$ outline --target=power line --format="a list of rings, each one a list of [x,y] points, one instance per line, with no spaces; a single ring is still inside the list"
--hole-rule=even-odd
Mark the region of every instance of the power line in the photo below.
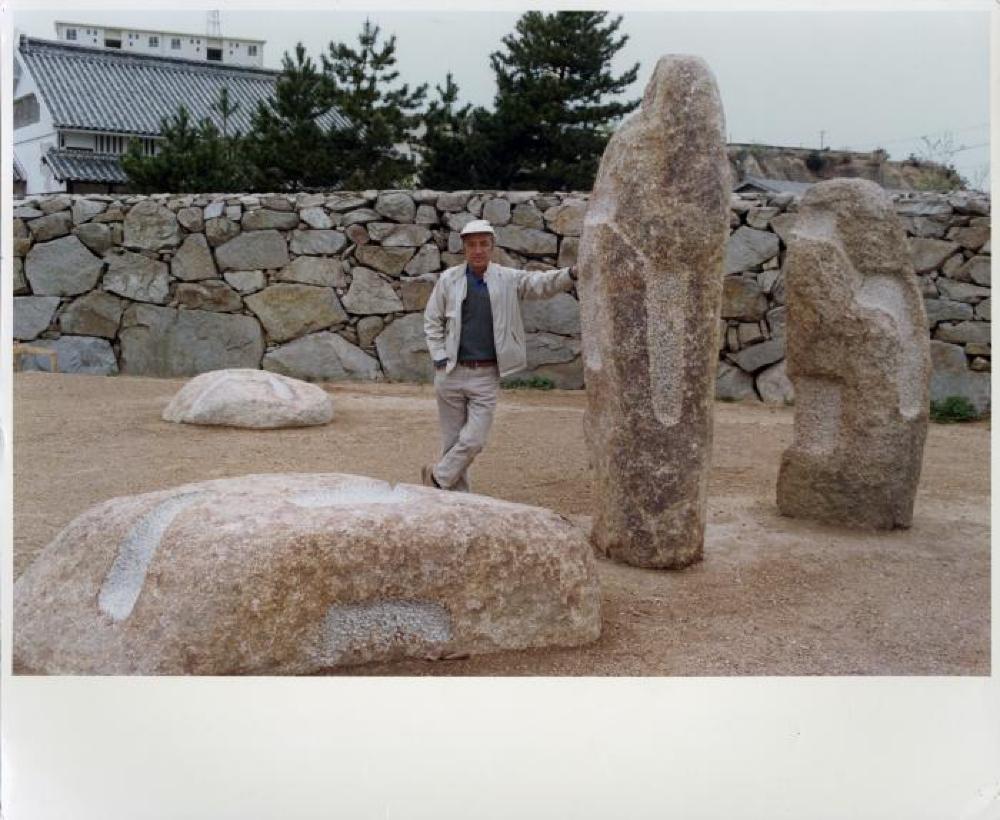
[[[978,144],[969,146],[962,146],[954,150],[950,153],[957,153],[982,147],[991,145],[989,142],[986,142]]]
[[[972,145],[964,145],[960,144],[957,148],[949,149],[949,153],[953,154],[959,152],[990,145],[989,141]],[[863,153],[873,149],[863,149],[857,148],[853,145],[844,145],[836,150],[860,152]],[[876,146],[879,150],[887,145],[897,144],[901,142],[906,142],[911,140],[894,140],[896,141],[881,142]],[[925,135],[922,139],[933,135]]]
[[[891,140],[873,141],[871,142],[879,142],[880,145],[888,145],[914,141],[928,137],[949,134],[964,133],[990,127],[988,122],[958,129],[944,129],[940,131],[926,133],[912,137]]]

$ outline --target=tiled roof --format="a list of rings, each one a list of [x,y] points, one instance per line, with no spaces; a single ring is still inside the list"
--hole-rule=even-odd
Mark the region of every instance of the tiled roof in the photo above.
[[[62,181],[82,181],[126,184],[128,179],[120,164],[120,157],[113,154],[88,152],[51,148],[44,156],[43,161],[49,165],[56,179]]]
[[[226,86],[231,101],[240,106],[230,120],[230,127],[246,134],[258,102],[271,96],[280,72],[266,69],[222,65],[212,62],[144,55],[33,38],[21,37],[19,52],[26,68],[35,80],[57,127],[104,132],[154,136],[160,134],[160,121],[175,114],[181,104],[186,106],[196,123],[207,116],[221,127],[221,119],[211,106],[217,101],[220,89]],[[339,113],[329,112],[319,121],[322,126],[344,126],[348,123]]]
[[[733,188],[733,192],[746,192],[777,193],[788,192],[798,196],[803,194],[816,182],[805,182],[779,179],[763,178],[752,176],[746,176]],[[907,189],[889,188],[883,185],[883,189],[890,194],[899,194],[906,193]]]
[[[815,183],[811,182],[803,182],[788,180],[763,178],[751,176],[746,176],[734,187],[734,191],[753,190],[769,193],[776,193],[789,192],[797,195],[803,193]]]

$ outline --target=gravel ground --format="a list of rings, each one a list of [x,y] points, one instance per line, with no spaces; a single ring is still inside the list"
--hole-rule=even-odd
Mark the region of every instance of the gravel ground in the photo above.
[[[460,675],[989,675],[989,422],[931,427],[912,530],[878,534],[840,529],[779,517],[773,499],[780,453],[792,441],[792,409],[718,403],[716,409],[715,439],[704,562],[680,572],[646,571],[600,560],[604,626],[599,642],[580,649],[510,652],[455,661],[418,661],[357,667],[350,674]],[[336,406],[334,421],[326,427],[273,431],[245,431],[171,424],[160,420],[161,410],[185,380],[28,373],[14,375],[14,570],[16,578],[61,528],[86,508],[111,497],[160,489],[191,481],[261,472],[347,472],[418,484],[420,465],[435,456],[438,438],[434,398],[430,386],[327,384]],[[593,499],[580,427],[586,399],[581,391],[503,391],[490,445],[473,468],[474,489],[494,497],[549,507],[587,525]]]

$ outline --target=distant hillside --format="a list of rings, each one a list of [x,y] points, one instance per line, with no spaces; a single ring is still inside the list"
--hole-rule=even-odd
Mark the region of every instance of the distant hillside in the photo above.
[[[867,153],[822,149],[824,150],[752,144],[730,144],[727,149],[735,183],[747,176],[807,182],[813,182],[834,177],[855,177],[873,180],[890,189],[913,190],[951,190],[963,187],[963,181],[955,171],[938,164],[919,160],[891,161],[883,149]]]

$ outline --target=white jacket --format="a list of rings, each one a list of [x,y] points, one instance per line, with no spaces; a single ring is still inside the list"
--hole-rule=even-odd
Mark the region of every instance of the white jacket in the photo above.
[[[519,300],[549,298],[559,293],[571,290],[574,284],[567,268],[545,271],[528,271],[506,267],[490,262],[484,276],[489,290],[495,345],[500,376],[503,377],[524,369],[527,364],[525,333]],[[425,334],[432,361],[448,360],[446,372],[450,372],[456,366],[461,333],[462,305],[467,292],[466,263],[448,269],[441,273],[429,298],[424,314]]]

